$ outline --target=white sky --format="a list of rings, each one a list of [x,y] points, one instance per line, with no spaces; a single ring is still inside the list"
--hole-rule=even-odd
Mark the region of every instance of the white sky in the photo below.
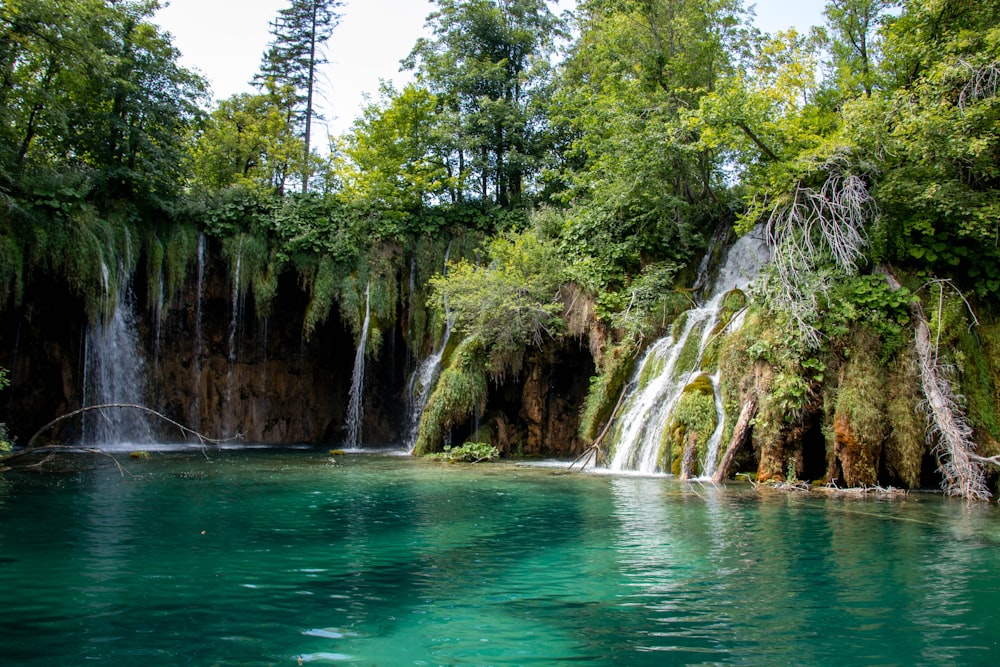
[[[409,53],[417,38],[422,35],[425,17],[436,6],[429,0],[346,0],[341,10],[341,20],[328,44],[329,64],[323,69],[321,109],[331,135],[338,135],[347,130],[364,105],[364,93],[376,96],[380,78],[400,84],[409,79],[409,73],[399,73],[399,61]],[[157,22],[174,37],[174,45],[182,52],[181,64],[204,75],[210,83],[215,99],[223,99],[233,94],[252,90],[249,82],[258,69],[261,57],[270,39],[269,24],[289,0],[170,0],[156,15]],[[794,26],[802,30],[821,23],[825,0],[756,0],[758,23],[763,31],[772,32]],[[575,7],[576,0],[549,1],[558,12]]]

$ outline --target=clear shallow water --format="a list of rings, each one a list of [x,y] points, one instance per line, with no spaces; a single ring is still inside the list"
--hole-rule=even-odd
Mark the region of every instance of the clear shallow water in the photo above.
[[[355,664],[360,665],[716,665],[996,665],[1000,654],[1000,509],[917,495],[901,502],[849,501],[752,492],[739,486],[723,490],[653,478],[567,474],[557,469],[506,465],[452,466],[399,457],[348,455],[332,466],[316,452],[228,451],[205,456],[189,452],[154,453],[148,461],[121,460],[136,477],[123,476],[102,457],[88,460],[94,469],[66,475],[8,474],[0,479],[0,657],[10,665],[156,664],[235,665]]]

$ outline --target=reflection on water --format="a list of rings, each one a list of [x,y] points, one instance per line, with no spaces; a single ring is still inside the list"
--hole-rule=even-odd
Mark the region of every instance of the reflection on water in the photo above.
[[[8,625],[0,636],[0,652],[10,664],[140,663],[145,664],[566,664],[993,664],[1000,639],[996,600],[1000,591],[1000,514],[995,506],[973,507],[931,496],[912,496],[903,502],[850,501],[755,493],[743,487],[724,489],[657,478],[580,475],[549,467],[451,466],[397,457],[346,456],[333,466],[323,454],[308,452],[228,451],[206,458],[199,452],[156,453],[147,461],[122,460],[134,478],[99,460],[87,471],[67,476],[9,475],[0,481],[0,598]]]

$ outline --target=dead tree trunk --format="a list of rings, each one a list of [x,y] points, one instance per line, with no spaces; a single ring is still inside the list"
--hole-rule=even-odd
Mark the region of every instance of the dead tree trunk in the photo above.
[[[698,434],[692,431],[688,436],[681,463],[681,469],[679,479],[682,481],[686,481],[692,476],[697,454],[697,450],[696,446]]]
[[[730,442],[712,478],[713,483],[720,483],[728,478],[729,470],[738,450],[750,438],[751,422],[757,413],[758,407],[757,397],[753,395],[747,399],[742,408]]]
[[[921,385],[925,400],[928,421],[927,442],[939,463],[939,469],[943,477],[942,485],[946,494],[963,497],[969,500],[988,500],[991,496],[987,486],[982,460],[974,452],[973,429],[964,411],[961,397],[955,392],[952,383],[953,368],[939,362],[936,348],[933,342],[926,315],[919,302],[913,301],[909,309],[915,321],[915,349],[920,367]],[[885,271],[890,287],[895,290],[901,285],[889,272]]]

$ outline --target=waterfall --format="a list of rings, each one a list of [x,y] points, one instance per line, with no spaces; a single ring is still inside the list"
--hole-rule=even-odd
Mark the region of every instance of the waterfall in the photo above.
[[[241,276],[242,252],[243,238],[241,235],[233,273],[232,294],[232,302],[231,319],[229,337],[229,360],[231,364],[236,361],[236,336],[240,318],[242,302],[242,297],[240,288]]]
[[[365,366],[365,351],[370,323],[370,280],[366,288],[366,297],[365,314],[358,346],[356,352],[348,403],[347,418],[347,437],[345,445],[349,448],[357,448],[361,446],[360,437],[363,414],[363,393]]]
[[[635,389],[628,396],[610,434],[615,452],[609,465],[610,470],[652,473],[660,471],[661,445],[666,437],[671,415],[685,387],[701,373],[701,361],[719,319],[722,301],[727,293],[734,289],[746,289],[768,258],[767,248],[760,233],[755,230],[741,238],[727,251],[725,258],[713,281],[709,299],[704,305],[690,309],[675,322],[668,334],[654,343],[641,358],[632,379]],[[724,427],[724,419],[718,373],[709,375],[713,387],[717,425],[710,439],[704,468],[713,469]]]
[[[199,424],[202,365],[202,354],[203,336],[202,332],[203,320],[203,296],[205,269],[206,237],[200,233],[197,254],[197,275],[195,299],[194,344],[192,370],[193,368],[193,388],[189,409],[189,423],[196,426]]]
[[[84,349],[83,405],[124,404],[145,405],[145,371],[134,311],[134,298],[128,278],[123,276],[119,280],[120,289],[116,299],[111,299],[109,292],[102,317],[87,328]],[[83,440],[85,444],[105,447],[109,445],[131,443],[147,443],[151,441],[150,429],[144,414],[134,410],[108,409],[87,414],[83,424]],[[105,286],[111,286],[106,266],[104,272]]]
[[[439,347],[420,363],[410,378],[407,389],[408,411],[407,450],[412,452],[419,435],[419,427],[422,414],[440,374],[442,360],[449,341],[454,319],[448,311],[447,304],[445,304],[445,327]],[[445,250],[442,274],[446,276],[452,243],[450,240]],[[410,288],[411,292],[411,303],[415,290],[415,281],[416,275],[415,262],[411,262]]]
[[[446,323],[442,339],[438,348],[420,363],[410,379],[408,387],[409,405],[407,450],[412,452],[418,438],[420,421],[422,415],[441,370],[441,362],[449,341],[454,317],[446,314]]]

